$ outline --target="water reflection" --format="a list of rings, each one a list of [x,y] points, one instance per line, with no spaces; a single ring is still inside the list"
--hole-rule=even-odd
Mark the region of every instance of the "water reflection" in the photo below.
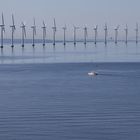
[[[5,63],[4,62],[4,55],[3,48],[1,48],[1,64]]]
[[[0,57],[1,59],[1,63],[12,63],[14,59],[14,63],[39,63],[41,62],[45,63],[50,62],[48,63],[63,62],[113,62],[139,62],[140,60],[140,56],[137,54],[140,54],[140,45],[132,42],[126,45],[124,42],[120,42],[117,44],[109,42],[106,44],[103,42],[98,42],[98,44],[94,44],[94,42],[88,42],[87,44],[79,43],[78,42],[75,46],[73,43],[68,43],[64,46],[63,44],[57,43],[56,46],[52,46],[54,45],[48,43],[47,46],[42,46],[42,44],[39,44],[35,47],[28,46],[22,47],[18,46],[18,45],[11,49],[12,48],[8,46],[4,47],[4,53],[2,47]]]

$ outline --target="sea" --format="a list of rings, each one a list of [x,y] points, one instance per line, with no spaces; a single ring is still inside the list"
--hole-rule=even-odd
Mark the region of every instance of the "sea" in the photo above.
[[[62,43],[57,43],[54,47],[51,43],[47,43],[43,48],[42,44],[38,44],[34,47],[30,44],[26,44],[23,49],[20,44],[16,44],[14,48],[10,48],[10,44],[6,44],[3,49],[0,50],[0,140],[139,140],[140,138],[140,43],[130,42],[127,44],[120,42],[116,45],[112,42],[110,42],[106,45],[102,42],[97,43],[96,45],[92,42],[88,42],[86,46],[81,42],[78,42],[75,47],[70,41],[64,47]],[[89,76],[88,73],[93,71],[97,72],[98,76]]]

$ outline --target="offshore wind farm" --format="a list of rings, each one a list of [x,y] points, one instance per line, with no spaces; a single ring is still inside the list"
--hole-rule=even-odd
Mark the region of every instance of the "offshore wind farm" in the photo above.
[[[57,30],[56,21],[54,17],[53,25],[52,30],[53,28],[53,37],[52,39],[48,39],[46,38],[47,32],[47,27],[43,19],[43,27],[39,27],[37,32],[36,30],[36,28],[35,17],[33,20],[33,25],[31,26],[32,30],[32,44],[33,48],[35,46],[35,42],[38,43],[40,43],[40,38],[35,38],[35,37],[38,31],[39,32],[41,32],[41,28],[43,29],[43,33],[42,44],[44,47],[46,43],[48,43],[52,42],[54,47],[56,44],[56,42],[63,42],[64,47],[66,44],[66,42],[73,42],[75,46],[77,42],[84,42],[82,43],[87,44],[87,42],[94,42],[94,44],[97,44],[97,42],[104,42],[106,45],[108,42],[112,42],[114,41],[116,45],[119,42],[117,41],[125,42],[127,45],[128,41],[129,41],[135,41],[137,44],[139,41],[139,26],[137,22],[136,24],[136,28],[134,28],[134,34],[136,31],[136,35],[135,38],[131,39],[131,38],[128,39],[128,34],[129,36],[128,30],[128,28],[127,23],[124,29],[125,33],[123,38],[122,36],[118,41],[119,30],[120,26],[119,24],[115,29],[115,35],[113,36],[108,37],[109,35],[109,28],[106,23],[104,27],[105,36],[104,34],[104,39],[98,35],[98,25],[96,25],[93,29],[94,33],[94,37],[89,37],[87,29],[89,30],[93,30],[85,26],[84,29],[84,34],[83,38],[79,38],[77,41],[77,31],[83,29],[74,25],[73,26],[73,40],[67,40],[67,36],[66,28],[67,30],[66,23],[64,27],[62,27],[63,31],[63,39],[57,39],[56,36],[56,32]],[[3,48],[4,44],[4,40],[9,40],[9,38],[4,38],[5,30],[6,26],[4,20],[4,16],[2,12],[1,21],[1,26],[0,24],[1,30],[1,48]],[[11,35],[12,35],[11,40],[11,47],[14,47],[14,40],[15,38],[19,40],[20,39],[15,37],[14,35],[16,31],[16,26],[18,29],[19,25],[15,25],[14,15],[12,13],[12,25],[10,26],[12,30],[10,31],[12,32]],[[25,45],[25,39],[29,40],[29,38],[26,38],[26,34],[30,31],[26,31],[26,26],[24,22],[22,22],[20,28],[21,26],[22,31],[21,46],[24,47]],[[102,27],[102,31],[103,33],[103,29]],[[27,26],[29,26],[28,24]],[[89,38],[88,40],[88,36]],[[98,38],[99,36],[99,40]],[[36,41],[37,40],[39,41]],[[50,41],[47,41],[48,40]]]
[[[139,140],[140,136],[140,68],[140,15],[139,0],[78,0],[1,0],[0,3],[0,92],[0,140]]]

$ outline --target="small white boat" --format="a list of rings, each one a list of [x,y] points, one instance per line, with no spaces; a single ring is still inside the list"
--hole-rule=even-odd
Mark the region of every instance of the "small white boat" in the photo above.
[[[99,74],[97,72],[93,71],[91,72],[89,72],[88,75],[91,76],[97,76]]]

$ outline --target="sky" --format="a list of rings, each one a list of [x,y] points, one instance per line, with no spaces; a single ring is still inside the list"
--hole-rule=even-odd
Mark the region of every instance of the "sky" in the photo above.
[[[103,38],[104,34],[104,24],[107,23],[109,30],[109,37],[114,37],[114,30],[115,26],[120,25],[120,30],[119,37],[122,38],[125,36],[124,29],[127,22],[129,29],[129,38],[135,38],[135,33],[134,29],[135,29],[136,22],[140,23],[140,0],[0,0],[0,12],[4,14],[6,29],[5,37],[10,39],[11,31],[9,27],[11,23],[11,17],[12,13],[14,14],[16,27],[17,25],[15,36],[16,34],[16,38],[20,38],[21,32],[20,26],[22,21],[26,22],[27,30],[27,37],[30,38],[32,37],[32,32],[31,27],[33,23],[33,18],[37,19],[36,20],[37,30],[37,34],[36,38],[42,38],[42,30],[41,28],[43,19],[47,25],[47,38],[50,39],[52,38],[52,33],[53,19],[56,18],[57,28],[57,39],[63,39],[63,32],[62,28],[66,23],[67,27],[67,39],[70,40],[73,38],[73,25],[81,27],[77,32],[77,38],[79,39],[83,38],[83,30],[84,26],[88,26],[88,38],[90,39],[94,38],[94,31],[93,29],[96,24],[99,27],[98,32],[98,38]]]

